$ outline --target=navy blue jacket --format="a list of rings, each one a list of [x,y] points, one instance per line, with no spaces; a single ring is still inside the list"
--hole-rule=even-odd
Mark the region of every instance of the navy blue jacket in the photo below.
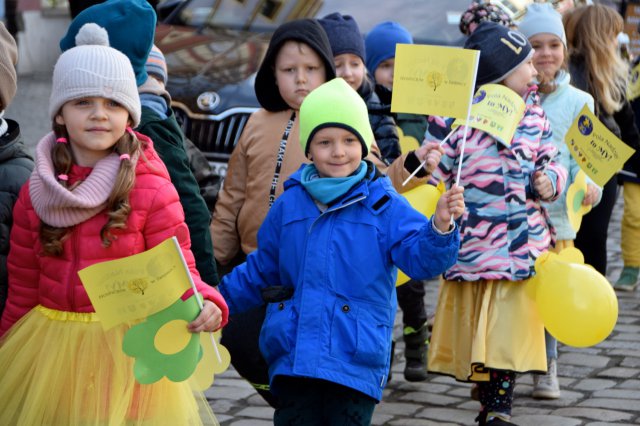
[[[397,273],[396,264],[413,279],[427,279],[442,273],[456,262],[459,243],[458,229],[445,235],[437,233],[428,219],[414,209],[393,188],[389,179],[376,173],[375,168],[370,167],[366,178],[322,213],[299,181],[303,165],[285,184],[285,191],[274,203],[258,233],[258,249],[247,257],[247,261],[225,276],[219,288],[233,314],[264,304],[261,291],[276,284],[294,291],[290,299],[268,304],[266,316],[260,337],[260,349],[268,364],[272,391],[277,394],[278,389],[273,386],[274,377],[281,375],[323,379],[352,388],[380,400],[387,380],[393,325],[397,307],[395,282]]]

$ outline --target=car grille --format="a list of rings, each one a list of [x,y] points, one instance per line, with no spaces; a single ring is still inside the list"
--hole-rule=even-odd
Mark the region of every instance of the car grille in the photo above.
[[[184,109],[174,106],[174,110],[176,114],[176,118],[184,133],[203,153],[210,163],[226,163],[239,139],[249,117],[257,108],[234,108],[217,115],[191,114]]]

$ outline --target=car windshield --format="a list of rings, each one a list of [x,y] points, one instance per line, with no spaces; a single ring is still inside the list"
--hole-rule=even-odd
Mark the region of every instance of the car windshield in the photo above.
[[[353,16],[357,20],[362,32],[366,33],[378,23],[387,20],[394,20],[406,27],[413,35],[416,43],[433,44],[460,45],[464,41],[458,27],[461,13],[469,6],[470,0],[398,0],[392,1],[372,0],[197,0],[192,0],[179,10],[178,20],[181,24],[194,27],[201,27],[205,26],[247,30],[261,32],[271,32],[284,21],[302,17],[322,17],[334,11]],[[524,0],[501,0],[503,4],[513,5],[528,2]]]

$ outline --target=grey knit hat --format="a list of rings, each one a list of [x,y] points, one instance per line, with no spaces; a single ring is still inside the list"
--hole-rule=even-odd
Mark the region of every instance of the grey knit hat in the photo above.
[[[16,92],[17,84],[17,76],[15,66],[18,58],[16,42],[4,25],[0,20],[0,112],[10,104]]]
[[[567,44],[565,31],[562,20],[562,15],[554,9],[552,5],[548,3],[534,3],[529,5],[523,19],[518,25],[518,30],[528,38],[541,33],[546,33],[554,35],[561,39],[565,47]]]
[[[76,37],[76,47],[70,49],[61,54],[54,68],[52,89],[49,108],[50,117],[54,119],[64,104],[69,101],[85,97],[101,97],[113,100],[121,104],[130,114],[133,128],[137,127],[140,121],[141,113],[141,106],[134,71],[128,58],[121,52],[109,46],[108,35],[105,29],[93,23],[88,23],[81,28]]]

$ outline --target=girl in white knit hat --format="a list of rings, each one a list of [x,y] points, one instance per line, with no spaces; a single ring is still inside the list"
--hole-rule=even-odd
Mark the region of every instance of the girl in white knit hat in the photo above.
[[[107,32],[94,24],[87,24],[78,33],[76,46],[61,55],[54,70],[49,112],[53,122],[53,130],[40,141],[36,149],[36,166],[27,184],[22,188],[15,209],[8,262],[9,293],[0,328],[0,424],[48,424],[81,425],[166,424],[178,425],[215,424],[215,418],[204,398],[195,398],[188,381],[176,382],[166,379],[167,371],[157,370],[159,381],[141,385],[134,377],[133,366],[137,359],[124,355],[122,338],[132,325],[122,324],[105,330],[78,276],[78,271],[95,263],[130,256],[149,249],[169,238],[176,237],[197,288],[204,300],[202,312],[186,326],[193,333],[218,330],[226,322],[228,310],[220,294],[200,279],[190,247],[190,239],[177,193],[150,139],[130,129],[139,123],[141,108],[133,69],[127,57],[108,46]],[[160,353],[152,343],[146,351],[166,357],[181,355]]]

